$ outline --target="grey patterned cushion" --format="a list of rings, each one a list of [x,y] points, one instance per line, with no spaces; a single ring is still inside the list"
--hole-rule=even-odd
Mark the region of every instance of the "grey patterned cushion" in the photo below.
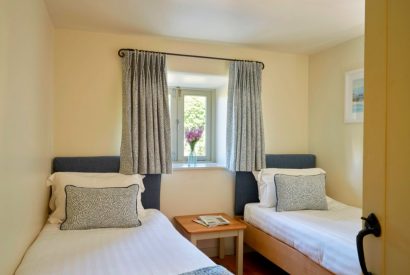
[[[215,266],[212,266],[199,269],[193,271],[187,272],[180,274],[181,275],[234,275],[222,266],[218,265]]]
[[[123,228],[140,226],[141,224],[138,218],[137,205],[137,197],[139,190],[139,186],[135,184],[127,187],[93,188],[78,187],[71,185],[65,186],[66,198],[66,218],[59,228],[62,230],[78,230],[98,228]]]
[[[308,210],[328,210],[325,188],[325,174],[305,176],[294,176],[281,174],[277,174],[275,177],[276,192],[277,198],[276,211],[280,212],[283,211]]]

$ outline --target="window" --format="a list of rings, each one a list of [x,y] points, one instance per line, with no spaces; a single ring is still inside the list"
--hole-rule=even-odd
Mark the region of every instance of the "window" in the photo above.
[[[190,148],[185,139],[185,131],[188,129],[203,128],[203,134],[201,138],[196,144],[195,149],[198,161],[214,161],[214,152],[213,148],[214,140],[214,122],[215,112],[214,103],[215,91],[206,89],[197,89],[171,88],[169,97],[171,118],[172,152],[172,157],[173,161],[186,161],[188,156],[190,153]]]

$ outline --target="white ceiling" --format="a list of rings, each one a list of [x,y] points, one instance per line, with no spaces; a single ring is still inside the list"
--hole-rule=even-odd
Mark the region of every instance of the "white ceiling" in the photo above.
[[[149,34],[180,38],[232,43],[272,50],[299,53],[313,53],[364,34],[364,0],[50,0],[45,0],[52,18],[57,27],[89,30],[93,31]]]

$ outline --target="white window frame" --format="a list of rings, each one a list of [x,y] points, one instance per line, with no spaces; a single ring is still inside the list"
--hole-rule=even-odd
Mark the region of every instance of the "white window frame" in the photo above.
[[[207,103],[206,133],[206,156],[198,156],[198,161],[205,162],[214,162],[215,160],[215,119],[215,90],[209,89],[190,88],[172,87],[169,90],[171,100],[169,105],[170,107],[171,128],[172,158],[173,162],[186,162],[188,158],[184,156],[185,129],[184,124],[184,96],[189,95],[197,95],[206,97]]]

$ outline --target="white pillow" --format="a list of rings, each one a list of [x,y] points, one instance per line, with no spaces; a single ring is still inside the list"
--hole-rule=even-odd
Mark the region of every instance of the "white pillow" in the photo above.
[[[258,171],[252,171],[252,173],[256,181],[258,181],[259,175],[261,171],[260,170]]]
[[[261,170],[258,176],[257,182],[258,186],[258,193],[261,207],[272,207],[276,206],[277,199],[276,196],[276,189],[274,179],[276,174],[295,175],[293,176],[304,175],[313,175],[324,174],[326,173],[323,169],[319,168],[297,169],[290,169],[270,168],[266,168]]]
[[[137,205],[138,214],[141,218],[144,214],[144,209],[141,200],[141,195],[145,190],[145,188],[142,180],[144,176],[138,174],[132,175],[125,175],[117,173],[92,173],[70,172],[58,172],[51,175],[47,180],[47,186],[51,186],[52,190],[49,206],[52,211],[48,220],[50,223],[57,224],[62,223],[65,219],[66,196],[65,191],[65,185],[73,185],[79,187],[97,188],[112,187],[127,187],[133,184],[138,184],[140,187],[140,192],[138,192]]]

